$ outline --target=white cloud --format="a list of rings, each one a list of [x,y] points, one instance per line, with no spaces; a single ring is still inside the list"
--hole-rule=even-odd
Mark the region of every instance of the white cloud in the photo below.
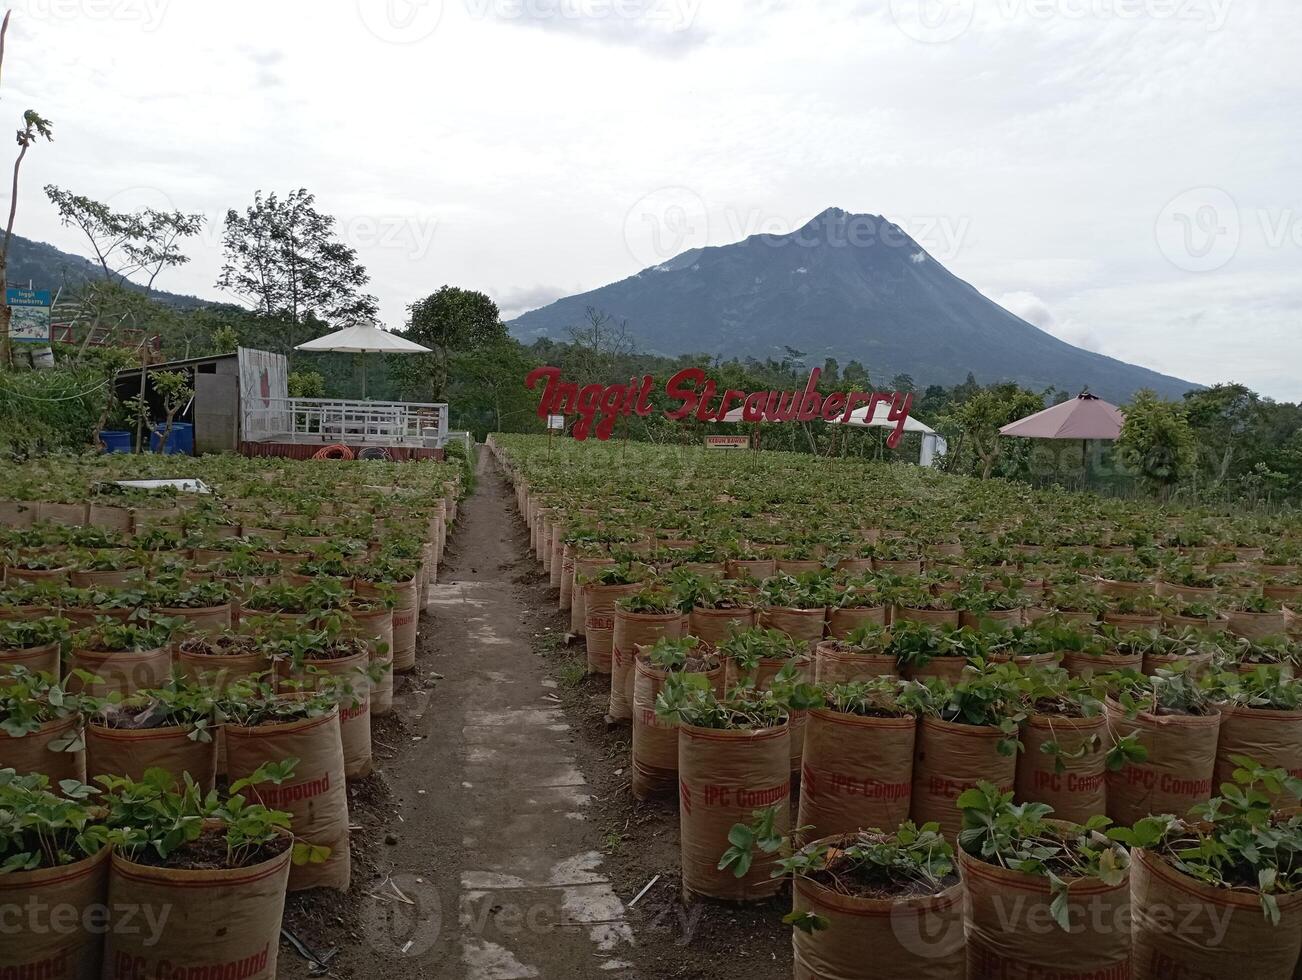
[[[702,202],[714,243],[799,226],[829,205],[885,216],[910,232],[934,258],[990,296],[1029,293],[1043,303],[1050,332],[1200,382],[1234,377],[1277,397],[1302,398],[1302,339],[1296,283],[1302,225],[1292,161],[1302,156],[1302,131],[1290,124],[1302,106],[1302,5],[1290,0],[1234,2],[1223,26],[1168,17],[1028,15],[1045,4],[981,3],[972,26],[947,43],[922,43],[898,27],[879,0],[609,0],[628,16],[596,17],[600,0],[573,0],[578,17],[554,17],[563,0],[276,0],[229,0],[223,4],[159,0],[58,4],[17,2],[7,50],[0,117],[31,106],[55,121],[56,142],[34,147],[25,164],[16,231],[76,251],[78,235],[60,226],[40,187],[51,182],[99,198],[163,199],[210,216],[209,232],[162,288],[215,296],[222,214],[250,203],[254,191],[306,187],[348,228],[407,228],[405,234],[364,236],[358,245],[388,325],[401,323],[406,305],[446,282],[488,291],[510,306],[547,299],[535,284],[610,282],[645,267],[625,237],[631,210],[662,188],[684,188]],[[1164,254],[1156,222],[1185,190],[1221,187],[1241,208],[1242,240],[1224,268],[1191,274]],[[1062,9],[1096,11],[1137,5],[1071,2]],[[411,23],[391,16],[410,7]]]
[[[1070,344],[1093,352],[1107,354],[1098,337],[1091,329],[1070,319],[1060,319],[1040,297],[1028,291],[1017,291],[995,297],[996,303],[1040,329]]]

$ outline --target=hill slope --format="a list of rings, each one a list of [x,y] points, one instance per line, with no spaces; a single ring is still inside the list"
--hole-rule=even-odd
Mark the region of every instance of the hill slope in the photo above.
[[[66,293],[89,280],[100,279],[104,276],[101,267],[87,258],[62,251],[51,245],[14,235],[11,242],[7,272],[9,285],[26,287],[29,282],[34,289],[48,289],[53,295],[62,288]],[[214,303],[193,296],[157,291],[152,295],[154,299],[183,310],[197,309]],[[135,283],[128,284],[140,289]]]
[[[981,383],[1012,379],[1036,391],[1051,386],[1073,393],[1088,385],[1091,391],[1117,402],[1144,386],[1173,398],[1197,385],[1068,345],[1002,308],[944,268],[901,229],[877,215],[851,215],[833,207],[788,236],[757,235],[734,244],[693,250],[624,280],[532,310],[511,322],[512,333],[526,343],[539,338],[568,339],[567,328],[580,323],[589,305],[625,321],[644,351],[667,355],[685,354],[779,356],[786,344],[807,352],[811,365],[828,356],[861,360],[879,385],[903,371],[921,384],[961,382],[971,371]]]

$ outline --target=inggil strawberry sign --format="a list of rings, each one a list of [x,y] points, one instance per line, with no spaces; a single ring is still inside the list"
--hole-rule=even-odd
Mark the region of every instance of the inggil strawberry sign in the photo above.
[[[750,392],[733,389],[720,390],[702,368],[687,368],[676,373],[665,382],[664,393],[674,406],[663,411],[669,420],[725,421],[730,412],[741,408],[741,421],[751,423],[801,421],[848,422],[856,408],[867,407],[867,418],[874,418],[878,405],[889,404],[887,420],[895,424],[886,444],[893,448],[899,444],[913,401],[912,393],[852,391],[821,394],[816,390],[822,371],[818,368],[812,369],[804,390],[789,391],[766,390]],[[541,382],[545,383],[537,412],[540,418],[561,414],[578,416],[571,434],[580,441],[593,434],[598,440],[608,440],[619,416],[648,416],[655,410],[650,402],[655,383],[651,374],[616,385],[589,384],[584,386],[562,380],[558,367],[540,367],[527,374],[524,386],[533,391]]]

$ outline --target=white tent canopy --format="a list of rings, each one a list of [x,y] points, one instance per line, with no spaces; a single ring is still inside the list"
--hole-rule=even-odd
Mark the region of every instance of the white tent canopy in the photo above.
[[[295,350],[314,352],[370,353],[374,352],[397,353],[430,353],[429,349],[400,337],[373,324],[348,327],[298,345]]]
[[[923,438],[919,463],[923,466],[932,466],[936,455],[947,451],[947,444],[945,439],[929,426],[910,415],[905,421],[904,431],[920,433]],[[891,402],[878,402],[874,408],[873,417],[868,418],[868,407],[864,406],[854,410],[845,424],[859,428],[873,427],[895,429],[899,421],[889,419]],[[737,408],[728,412],[721,421],[732,423],[742,423],[746,421],[743,417],[743,408]],[[833,419],[832,424],[842,424],[840,417]]]
[[[429,349],[384,330],[374,323],[349,327],[299,345],[294,349],[309,352],[365,353],[415,354],[430,353]],[[363,359],[362,372],[362,394],[366,397],[366,363]]]

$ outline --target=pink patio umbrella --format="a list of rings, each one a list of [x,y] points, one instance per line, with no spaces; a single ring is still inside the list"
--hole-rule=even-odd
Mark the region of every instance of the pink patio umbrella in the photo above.
[[[1088,440],[1114,440],[1119,437],[1125,416],[1118,407],[1084,391],[1078,396],[1000,428],[1000,435],[1022,438],[1082,440],[1082,463],[1086,461]]]

